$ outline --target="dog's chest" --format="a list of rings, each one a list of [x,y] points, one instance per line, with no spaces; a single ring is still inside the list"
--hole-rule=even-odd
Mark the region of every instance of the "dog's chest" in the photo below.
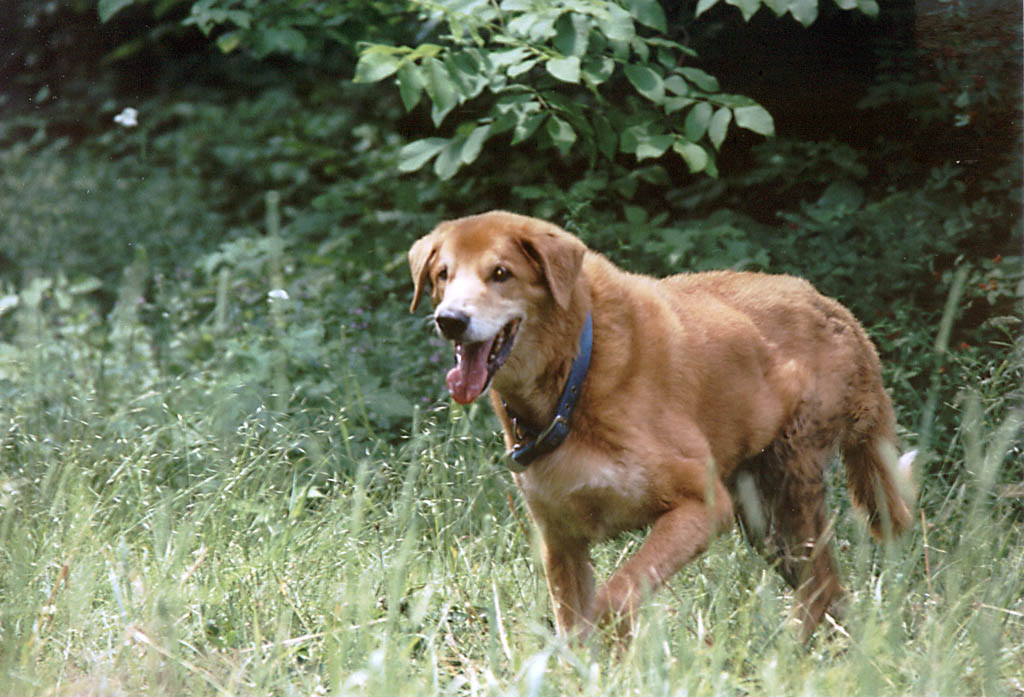
[[[648,483],[640,468],[626,466],[599,456],[583,457],[561,457],[557,454],[517,477],[517,481],[527,500],[531,513],[543,530],[562,535],[589,540],[607,539],[627,530],[643,526],[651,522],[651,515],[647,510],[650,500]]]

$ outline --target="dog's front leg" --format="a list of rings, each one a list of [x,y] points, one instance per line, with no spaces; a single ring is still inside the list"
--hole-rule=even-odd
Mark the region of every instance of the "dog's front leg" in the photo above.
[[[580,540],[564,540],[552,538],[544,540],[543,559],[547,582],[555,615],[557,631],[564,636],[570,636],[575,630],[584,634],[589,631],[594,594],[594,576],[587,542]]]
[[[636,612],[643,600],[665,582],[684,565],[705,550],[712,535],[731,523],[731,506],[725,488],[720,486],[713,511],[705,501],[694,498],[684,498],[674,507],[657,518],[639,551],[618,569],[597,591],[593,611],[593,622],[600,627],[615,622],[616,633],[622,641],[631,637]]]

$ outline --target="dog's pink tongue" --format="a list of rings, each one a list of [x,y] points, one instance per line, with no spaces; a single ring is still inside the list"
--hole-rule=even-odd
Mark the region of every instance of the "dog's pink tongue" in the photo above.
[[[488,374],[487,360],[492,342],[456,344],[456,365],[447,373],[446,380],[447,386],[453,398],[460,404],[468,404],[475,400],[483,391],[487,384]]]

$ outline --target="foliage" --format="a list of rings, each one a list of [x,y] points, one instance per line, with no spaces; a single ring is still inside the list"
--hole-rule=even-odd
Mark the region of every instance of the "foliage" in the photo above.
[[[0,343],[6,362],[3,378],[16,386],[37,371],[60,384],[67,376],[42,368],[71,341],[82,362],[67,369],[72,373],[94,363],[104,367],[104,390],[122,391],[108,384],[119,370],[119,361],[128,361],[124,399],[129,402],[179,376],[198,375],[213,379],[187,383],[197,390],[186,402],[199,409],[204,391],[217,405],[232,394],[234,403],[219,406],[220,418],[232,424],[263,409],[324,408],[338,398],[349,406],[349,434],[403,428],[413,406],[440,396],[426,366],[437,351],[415,318],[395,318],[394,308],[405,304],[405,268],[395,268],[402,257],[351,230],[318,244],[305,241],[297,223],[282,226],[277,195],[269,196],[266,230],[236,230],[228,241],[216,216],[207,217],[208,237],[195,236],[189,217],[206,215],[199,192],[181,193],[187,177],[171,186],[157,176],[152,181],[163,190],[112,185],[109,194],[76,195],[77,188],[52,192],[72,177],[85,193],[97,184],[87,176],[94,162],[71,165],[52,157],[54,150],[26,161],[17,152],[7,153],[6,181],[33,187],[31,197],[20,188],[9,191],[3,251],[21,262],[27,279],[20,292],[9,286],[0,315],[0,336],[26,326],[34,326],[31,343]],[[387,260],[388,276],[371,279],[360,259],[365,254]],[[31,248],[28,220],[47,226]],[[120,215],[147,233],[141,236],[118,226]],[[120,337],[130,337],[131,357],[124,355]],[[108,166],[101,170],[117,183],[119,171]],[[144,211],[155,210],[165,217],[151,221]],[[48,272],[60,262],[63,270],[55,277]]]
[[[400,170],[413,172],[433,160],[435,174],[448,180],[464,165],[474,162],[489,139],[510,134],[512,146],[534,138],[544,147],[554,147],[562,156],[581,151],[588,161],[615,159],[620,153],[633,156],[637,162],[675,152],[693,172],[717,173],[714,154],[722,145],[731,124],[768,136],[775,131],[770,114],[750,99],[721,92],[717,79],[692,64],[693,51],[671,38],[663,9],[656,1],[638,0],[622,6],[602,0],[568,3],[551,3],[508,0],[499,4],[484,2],[444,2],[425,5],[431,23],[448,25],[447,45],[426,42],[414,47],[373,44],[363,48],[355,75],[356,82],[377,82],[395,75],[405,109],[414,109],[425,95],[430,100],[433,125],[439,128],[456,109],[459,116],[484,114],[460,121],[451,135],[430,137],[410,143],[401,153]]]
[[[462,166],[475,162],[489,139],[508,135],[512,146],[532,139],[563,154],[580,153],[590,162],[629,154],[638,161],[661,157],[670,151],[681,158],[691,172],[717,173],[716,155],[731,125],[770,136],[775,126],[768,112],[748,98],[721,92],[716,78],[692,64],[693,51],[675,39],[661,5],[654,0],[633,0],[622,5],[604,0],[549,3],[528,1],[411,3],[410,9],[419,9],[427,28],[416,40],[438,33],[443,23],[449,34],[411,47],[402,44],[414,35],[404,2],[300,3],[289,0],[267,3],[204,0],[161,4],[158,13],[178,4],[190,6],[185,22],[214,37],[219,48],[226,54],[243,47],[258,59],[279,52],[303,59],[323,55],[326,45],[352,46],[355,37],[368,42],[355,69],[355,81],[372,83],[395,76],[405,109],[413,110],[426,95],[431,103],[431,119],[438,128],[456,108],[461,121],[447,133],[412,142],[402,151],[400,170],[413,172],[433,160],[435,174],[450,179]],[[817,17],[817,0],[764,3],[779,16],[787,12],[807,26]],[[131,0],[102,0],[97,9],[105,22],[136,3]],[[842,0],[838,6],[874,14],[878,9],[873,0]],[[747,19],[762,5],[761,1],[734,3]],[[693,12],[699,16],[716,3],[703,0]]]
[[[396,17],[404,6],[403,0],[348,0],[343,3],[321,2],[312,3],[299,0],[276,0],[272,2],[244,0],[163,0],[153,8],[156,15],[165,15],[177,6],[186,9],[182,23],[185,27],[195,27],[206,36],[214,35],[217,46],[224,54],[243,49],[259,60],[274,54],[283,54],[306,60],[320,60],[334,47],[353,48],[356,41],[372,37],[386,37],[396,29]],[[107,23],[130,6],[150,3],[139,0],[97,0],[97,10],[100,21]]]
[[[724,0],[728,4],[737,7],[741,12],[745,20],[749,20],[763,5],[773,11],[777,17],[781,17],[787,13],[805,27],[814,23],[818,15],[818,0]],[[877,2],[873,0],[835,0],[835,4],[843,10],[849,10],[856,9],[870,16],[876,16],[879,10]],[[700,15],[719,3],[720,0],[698,0],[695,14]]]
[[[22,144],[0,152],[0,207],[5,213],[0,219],[0,259],[6,259],[15,277],[51,276],[57,267],[71,279],[87,275],[96,277],[109,287],[115,288],[123,270],[141,255],[148,256],[162,273],[172,273],[171,261],[201,250],[206,240],[195,231],[220,228],[223,222],[216,212],[198,204],[204,196],[198,180],[179,177],[173,168],[142,164],[133,158],[108,163],[84,153],[71,151],[66,140],[59,140],[38,150]],[[129,132],[118,133],[118,147],[137,154],[141,142]]]
[[[902,104],[906,117],[926,128],[935,125],[966,130],[973,138],[979,138],[1011,109],[1016,110],[1014,97],[1020,93],[1019,78],[1022,65],[1020,32],[1014,27],[1015,19],[1008,8],[972,6],[968,4],[945,3],[934,10],[922,25],[916,50],[887,53],[876,84],[861,101],[861,107],[875,109],[886,108],[894,104]]]

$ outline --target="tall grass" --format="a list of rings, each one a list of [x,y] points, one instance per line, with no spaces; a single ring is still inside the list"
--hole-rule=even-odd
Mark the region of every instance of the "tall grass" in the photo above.
[[[114,311],[106,344],[78,340],[36,304],[21,303],[17,335],[4,347],[0,442],[0,694],[11,695],[725,695],[748,694],[867,695],[992,695],[1024,692],[1024,539],[1019,492],[1003,473],[1009,458],[1019,458],[1020,413],[1010,403],[1006,381],[982,385],[961,400],[962,423],[951,451],[936,453],[953,482],[922,481],[920,523],[904,540],[884,548],[871,542],[836,481],[832,495],[850,607],[843,628],[820,631],[806,647],[795,640],[790,593],[736,532],[717,540],[705,556],[685,569],[643,612],[636,641],[623,651],[601,642],[569,646],[555,637],[531,526],[500,456],[492,421],[478,409],[446,408],[415,414],[401,443],[368,430],[360,414],[357,376],[352,376],[345,402],[325,410],[237,409],[238,391],[217,376],[162,372],[138,321],[128,310]],[[638,535],[596,549],[596,565],[603,576],[638,544]],[[268,395],[266,403],[287,407],[287,401]]]

